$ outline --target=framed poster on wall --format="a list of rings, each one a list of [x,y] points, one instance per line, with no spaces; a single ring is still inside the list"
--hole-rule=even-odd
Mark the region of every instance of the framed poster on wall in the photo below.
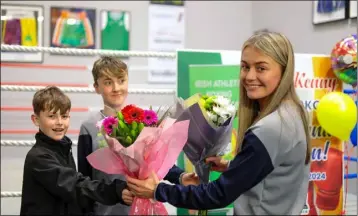
[[[356,18],[357,16],[357,0],[350,0],[349,3],[349,18]]]
[[[50,41],[51,47],[75,48],[88,49],[95,49],[96,21],[96,9],[77,8],[57,7],[51,7],[50,28]]]
[[[341,20],[343,20],[347,18],[346,13],[346,9],[348,6],[346,0],[314,0],[316,1],[312,1],[313,5],[313,24],[319,24],[336,21]]]
[[[112,50],[117,50],[128,51],[130,48],[130,32],[131,16],[130,12],[126,11],[114,11],[102,10],[100,18],[101,34],[101,49]]]
[[[32,5],[23,5],[1,4],[1,27],[2,31],[1,40],[1,44],[8,45],[31,46],[43,46],[43,34],[44,30],[43,26],[44,14],[44,9],[42,6]],[[23,52],[1,51],[1,62],[12,62],[43,63],[43,52]]]

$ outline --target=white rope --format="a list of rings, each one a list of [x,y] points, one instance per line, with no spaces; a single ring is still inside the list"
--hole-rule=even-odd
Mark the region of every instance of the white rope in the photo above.
[[[163,95],[170,94],[175,94],[176,91],[173,89],[129,89],[128,92],[130,94],[152,94],[156,95],[165,94]],[[27,86],[7,85],[1,85],[1,91],[15,91],[30,92],[37,91],[46,87],[42,86]],[[94,93],[95,89],[94,88],[76,87],[59,87],[61,90],[67,93]]]
[[[1,146],[8,147],[30,147],[34,145],[35,144],[35,140],[1,140]],[[74,140],[73,142],[72,140],[73,146],[77,146],[77,140]]]
[[[21,194],[23,193],[19,192],[1,192],[1,198],[8,198],[21,197]]]
[[[90,49],[84,49],[68,48],[46,47],[29,46],[9,45],[1,45],[1,51],[28,52],[39,52],[55,54],[76,55],[98,56],[102,56],[106,55],[111,56],[134,57],[149,57],[170,58],[176,58],[176,54],[168,52],[160,52],[138,51],[120,51],[112,50]]]

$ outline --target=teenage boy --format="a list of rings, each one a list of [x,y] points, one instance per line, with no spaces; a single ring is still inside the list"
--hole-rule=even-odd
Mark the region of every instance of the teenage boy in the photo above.
[[[70,125],[70,118],[71,100],[59,88],[52,86],[40,90],[35,93],[32,102],[34,114],[30,115],[35,126],[39,127],[39,132],[35,134],[36,143],[27,154],[25,160],[23,174],[22,194],[20,215],[82,215],[88,207],[92,200],[108,205],[113,205],[117,203],[121,203],[125,205],[130,205],[132,201],[132,197],[126,187],[126,182],[121,180],[116,180],[106,183],[103,181],[93,180],[76,171],[76,167],[72,153],[72,141],[65,135]]]
[[[81,124],[80,133],[78,140],[78,166],[79,172],[94,179],[103,179],[107,181],[115,179],[120,179],[125,180],[124,175],[109,175],[102,172],[91,167],[86,158],[89,154],[98,149],[99,145],[105,141],[96,127],[96,123],[107,116],[115,116],[117,111],[121,110],[125,104],[125,101],[128,95],[128,69],[126,63],[115,57],[104,56],[95,61],[92,70],[92,74],[94,82],[93,85],[97,94],[101,95],[104,105],[103,109],[91,116]],[[174,165],[164,179],[176,184],[182,184],[186,185],[191,184],[199,184],[199,178],[193,173],[186,173]],[[95,215],[129,215],[129,207],[121,204],[121,203],[110,206],[95,202],[92,211]]]

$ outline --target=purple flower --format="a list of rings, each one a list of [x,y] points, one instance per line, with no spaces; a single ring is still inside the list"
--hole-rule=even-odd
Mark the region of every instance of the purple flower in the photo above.
[[[144,119],[143,121],[145,125],[149,126],[157,123],[158,120],[157,115],[153,110],[145,110],[144,113]]]
[[[114,117],[110,116],[109,116],[103,119],[103,127],[106,133],[106,134],[110,135],[112,133],[113,129],[114,126],[118,124],[118,119]]]

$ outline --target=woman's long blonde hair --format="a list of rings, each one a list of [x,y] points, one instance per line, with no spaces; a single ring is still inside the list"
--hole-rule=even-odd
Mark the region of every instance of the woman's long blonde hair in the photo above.
[[[309,119],[306,111],[299,99],[294,87],[294,52],[290,41],[283,35],[279,33],[269,32],[261,32],[250,37],[244,44],[242,48],[242,51],[249,46],[255,47],[264,54],[270,57],[282,66],[282,75],[281,80],[277,88],[270,97],[270,100],[266,108],[258,113],[257,102],[249,99],[242,84],[240,84],[239,92],[240,96],[238,115],[238,119],[239,123],[238,127],[237,148],[237,152],[240,152],[241,146],[245,133],[249,127],[264,117],[275,111],[284,100],[292,101],[298,108],[302,121],[306,135],[307,147],[305,163],[306,164],[310,163],[311,151],[311,146],[309,130]]]

